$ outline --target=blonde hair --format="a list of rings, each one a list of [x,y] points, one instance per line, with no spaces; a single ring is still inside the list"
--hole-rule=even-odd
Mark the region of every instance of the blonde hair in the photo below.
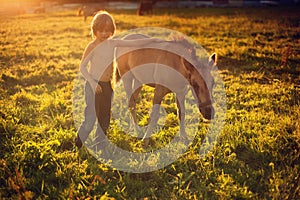
[[[96,32],[99,31],[103,30],[108,31],[112,34],[110,35],[113,36],[115,34],[116,28],[115,22],[112,16],[106,11],[100,11],[96,13],[96,14],[93,18],[91,25],[91,33],[93,38],[95,38]]]

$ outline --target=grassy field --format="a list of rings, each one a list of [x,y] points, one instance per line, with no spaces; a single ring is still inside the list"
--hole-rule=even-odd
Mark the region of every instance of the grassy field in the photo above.
[[[2,16],[0,20],[0,49],[0,97],[0,199],[91,199],[95,198],[108,199],[297,199],[300,195],[300,107],[299,103],[300,79],[300,27],[299,8],[202,8],[189,10],[156,10],[154,15],[137,17],[134,11],[111,11],[116,20],[118,32],[134,28],[149,26],[162,27],[177,30],[191,37],[211,53],[215,52],[219,54],[218,67],[225,84],[227,99],[226,123],[216,146],[211,152],[200,158],[199,153],[202,130],[206,128],[203,124],[188,151],[174,163],[160,170],[141,174],[125,173],[109,167],[99,162],[84,148],[79,151],[73,147],[73,139],[76,134],[72,113],[72,93],[74,82],[77,76],[80,59],[85,46],[90,41],[89,23],[76,16],[74,11],[36,15]],[[116,144],[129,148],[135,144],[112,126],[109,134]],[[158,142],[162,136],[158,136],[154,142]],[[170,109],[176,111],[173,104]]]

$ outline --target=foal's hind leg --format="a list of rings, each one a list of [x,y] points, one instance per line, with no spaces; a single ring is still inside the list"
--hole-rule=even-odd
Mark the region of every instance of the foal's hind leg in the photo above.
[[[130,73],[126,74],[128,75],[122,77],[122,79],[124,87],[125,90],[128,103],[128,108],[131,114],[131,108],[134,106],[132,102],[131,98],[133,83],[133,75]],[[130,125],[130,129],[132,129],[135,122],[134,121],[131,116]]]
[[[153,129],[157,123],[157,122],[159,118],[159,110],[161,102],[163,98],[166,94],[170,92],[170,90],[169,89],[162,86],[156,85],[153,102],[152,110],[150,116],[150,121],[147,129],[145,134],[143,138],[145,147],[149,145],[150,138],[149,140],[149,138]]]
[[[138,121],[137,115],[136,112],[136,105],[139,93],[142,88],[141,83],[139,86],[139,82],[134,78],[134,76],[130,73],[123,77],[122,78],[122,79],[124,86],[125,91],[128,102],[128,107],[130,114],[130,130],[135,130],[133,131],[139,132]],[[141,136],[140,136],[138,137],[143,137]]]
[[[136,107],[138,96],[142,88],[142,86],[141,86],[136,89],[135,88],[134,86],[133,89],[135,89],[135,90],[131,96],[129,100],[129,105],[128,103],[130,114],[131,112],[131,117],[132,121],[130,125],[133,126],[134,130],[138,132],[140,134],[138,123],[139,120],[138,119],[136,111]],[[138,137],[143,137],[139,135],[138,135]]]

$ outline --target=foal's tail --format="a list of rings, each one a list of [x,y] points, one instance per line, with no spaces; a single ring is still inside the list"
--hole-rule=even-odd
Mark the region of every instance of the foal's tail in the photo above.
[[[77,16],[81,16],[83,13],[83,6],[82,6],[78,9]]]
[[[118,70],[118,64],[116,60],[113,64],[113,68],[112,81],[112,85],[114,86],[120,81],[121,77]]]

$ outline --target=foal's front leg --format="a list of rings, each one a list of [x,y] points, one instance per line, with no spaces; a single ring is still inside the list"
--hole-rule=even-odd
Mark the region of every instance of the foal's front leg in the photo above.
[[[176,95],[176,99],[177,103],[178,111],[180,130],[180,135],[183,139],[187,140],[187,135],[185,129],[185,111],[186,113],[185,104],[185,94],[178,94],[180,95]]]

